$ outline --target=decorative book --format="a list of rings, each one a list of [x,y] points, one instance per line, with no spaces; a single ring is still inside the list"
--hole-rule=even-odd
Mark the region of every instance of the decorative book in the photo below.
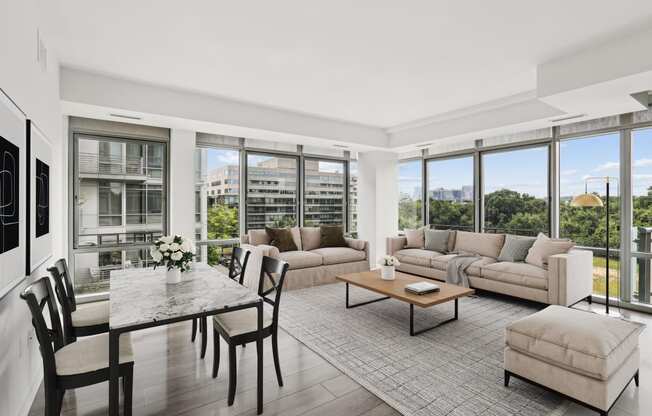
[[[419,282],[417,283],[413,283],[405,286],[405,291],[411,293],[421,295],[440,291],[440,287],[436,284],[427,282]]]

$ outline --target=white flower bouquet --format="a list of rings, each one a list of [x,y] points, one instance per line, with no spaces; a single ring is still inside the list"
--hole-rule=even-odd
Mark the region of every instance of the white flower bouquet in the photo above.
[[[396,257],[389,255],[384,255],[379,261],[379,265],[382,266],[400,266],[400,262],[399,261]]]
[[[165,266],[167,270],[178,269],[182,272],[188,271],[191,263],[195,255],[195,249],[194,245],[190,239],[177,235],[172,236],[165,236],[158,239],[150,249],[150,253],[155,263],[154,269],[158,266]]]

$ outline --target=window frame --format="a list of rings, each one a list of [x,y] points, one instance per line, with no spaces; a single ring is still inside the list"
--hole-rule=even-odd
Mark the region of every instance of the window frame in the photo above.
[[[341,163],[343,168],[343,178],[342,189],[343,197],[342,226],[345,232],[349,232],[349,203],[350,171],[349,160],[344,158],[330,157],[326,156],[306,155],[302,154],[301,157],[304,161],[301,163],[302,173],[300,177],[302,198],[299,203],[302,207],[301,214],[301,221],[296,223],[302,227],[305,225],[305,218],[306,214],[305,209],[306,188],[305,161],[321,161],[333,163]]]

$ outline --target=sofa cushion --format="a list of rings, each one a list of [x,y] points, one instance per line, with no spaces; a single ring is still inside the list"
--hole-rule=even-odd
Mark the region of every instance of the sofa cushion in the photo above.
[[[399,250],[393,254],[401,263],[416,265],[426,267],[431,267],[431,262],[436,256],[441,256],[441,253],[431,251],[423,249],[408,248],[408,249]]]
[[[267,232],[263,229],[250,229],[248,232],[249,245],[250,244],[254,246],[263,245],[269,245],[271,240]]]
[[[429,230],[425,230],[425,249],[428,250],[443,253],[449,253],[450,230],[433,230],[427,229]]]
[[[499,255],[503,245],[505,236],[502,234],[478,233],[461,231],[457,231],[456,235],[455,252],[468,252],[477,254],[488,257],[497,258]]]
[[[548,268],[548,260],[550,256],[560,254],[565,254],[575,245],[572,241],[564,239],[552,239],[548,237],[543,233],[539,233],[536,240],[526,256],[525,262],[539,267]]]
[[[328,247],[326,248],[321,248],[313,250],[311,252],[322,256],[324,265],[338,264],[366,260],[366,252],[357,250],[347,247]]]
[[[320,248],[321,235],[319,227],[301,227],[300,232],[303,250],[308,251]]]
[[[480,256],[480,258],[467,267],[466,272],[473,275],[480,276],[481,274],[481,267],[495,262],[496,260],[493,258],[484,256]],[[435,257],[431,262],[431,266],[436,269],[444,271],[447,271],[448,262],[454,257],[458,255],[454,253],[452,254],[444,255]]]
[[[481,268],[481,276],[490,280],[498,281],[533,288],[546,290],[548,287],[548,273],[545,269],[526,263],[504,262],[500,262],[487,265]]]
[[[424,248],[424,228],[417,229],[405,229],[404,232],[406,239],[406,243],[405,248],[418,248],[420,249]]]
[[[506,343],[510,348],[568,370],[601,380],[607,380],[621,365],[638,346],[638,336],[644,325],[641,324],[556,305],[552,305],[541,311],[510,324],[506,329]]]
[[[517,236],[515,235],[507,234],[505,237],[505,242],[498,257],[498,261],[505,262],[524,262],[529,250],[536,240],[536,237]]]
[[[299,227],[291,227],[290,230],[293,240],[299,251],[303,250],[302,245],[301,236]]]
[[[322,256],[313,252],[303,251],[288,251],[286,252],[281,252],[278,257],[289,264],[289,269],[298,269],[319,266],[323,264]]]

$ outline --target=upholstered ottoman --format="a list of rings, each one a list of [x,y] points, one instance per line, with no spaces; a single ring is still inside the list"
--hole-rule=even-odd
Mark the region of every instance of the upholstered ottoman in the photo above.
[[[557,392],[606,416],[612,406],[633,378],[638,387],[639,354],[638,336],[645,325],[565,307],[553,305],[539,312],[510,324],[506,329],[506,345],[504,353],[505,387],[509,384],[511,375]]]

